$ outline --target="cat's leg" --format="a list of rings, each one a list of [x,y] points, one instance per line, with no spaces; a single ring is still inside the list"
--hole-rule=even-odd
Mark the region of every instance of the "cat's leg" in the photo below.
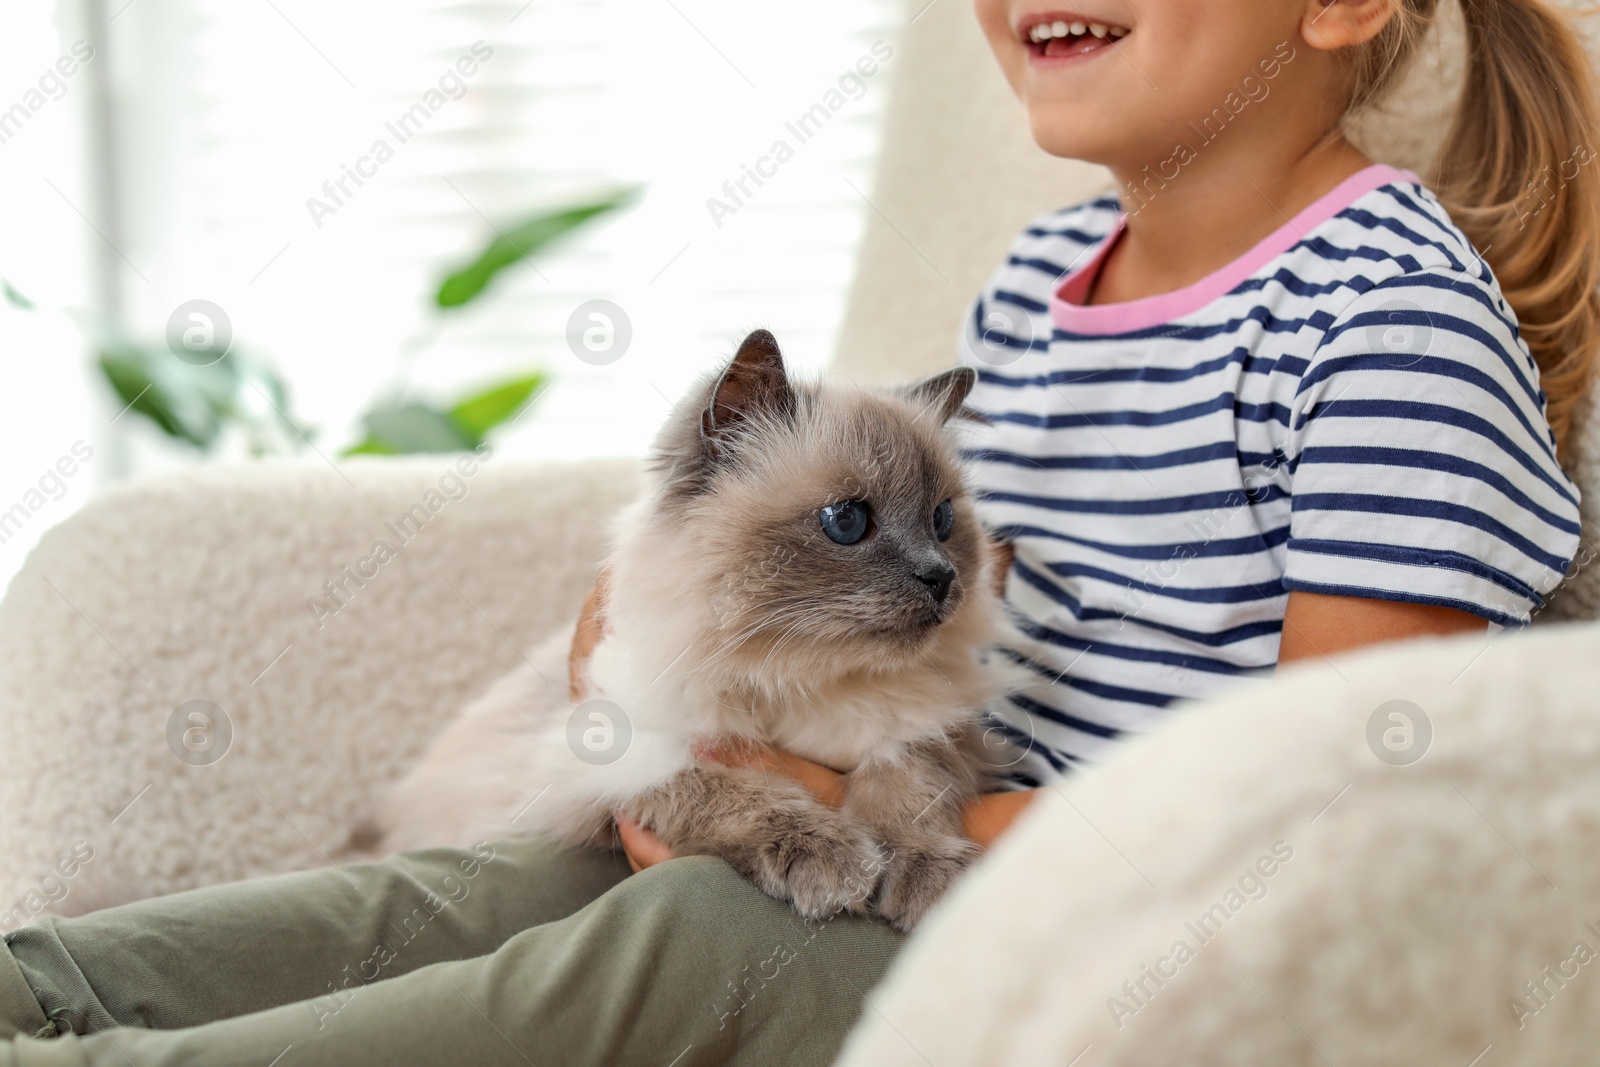
[[[718,855],[770,896],[789,901],[806,918],[827,918],[842,911],[859,914],[870,912],[869,900],[882,872],[882,855],[867,827],[825,806],[794,781],[745,768],[697,767],[686,770],[624,805],[626,812],[652,831],[678,855]]]
[[[871,827],[886,851],[885,867],[876,898],[876,912],[899,929],[910,931],[981,851],[962,834],[962,809],[977,792],[982,778],[981,770],[959,743],[940,739],[911,746],[892,758],[867,761],[847,776],[845,812]]]

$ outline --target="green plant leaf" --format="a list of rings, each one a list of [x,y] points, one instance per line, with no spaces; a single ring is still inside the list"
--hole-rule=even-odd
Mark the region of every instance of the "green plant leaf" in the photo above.
[[[408,402],[376,408],[367,413],[363,420],[368,439],[356,448],[367,447],[369,455],[376,448],[387,447],[391,452],[377,454],[450,452],[473,449],[478,442],[467,438],[447,414],[430,405],[419,402]]]
[[[31,311],[35,309],[35,304],[13,287],[8,280],[0,279],[0,287],[7,302],[18,309]]]
[[[356,445],[342,451],[341,456],[345,457],[357,455],[373,455],[388,456],[398,454],[393,447],[369,437]]]
[[[442,281],[436,295],[436,304],[442,308],[460,307],[481,294],[501,271],[528,258],[551,242],[594,219],[631,203],[637,195],[637,188],[629,188],[588,203],[534,216],[509,227],[501,228],[474,262],[450,274]]]
[[[142,353],[131,349],[118,352],[104,350],[99,358],[100,367],[110,385],[127,408],[148,418],[166,434],[204,449],[210,446],[219,432],[220,424],[204,405],[197,409],[191,397],[188,404],[174,397],[168,384],[157,381]]]
[[[227,429],[238,429],[253,455],[280,453],[303,449],[311,430],[300,426],[289,410],[287,385],[273,367],[243,352],[231,352],[213,364],[198,366],[179,360],[163,348],[145,347],[116,337],[102,340],[98,366],[127,409],[149,419],[162,433],[207,451],[218,443]]]
[[[449,411],[449,416],[466,436],[475,438],[474,447],[491,430],[516,414],[528,400],[547,380],[546,374],[536,372],[528,375],[507,381],[460,400]]]

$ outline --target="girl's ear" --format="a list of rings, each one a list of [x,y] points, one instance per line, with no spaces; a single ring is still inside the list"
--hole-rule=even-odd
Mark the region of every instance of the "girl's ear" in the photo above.
[[[1301,26],[1302,35],[1309,47],[1328,51],[1365,44],[1373,39],[1389,24],[1394,14],[1394,0],[1307,0]]]
[[[962,405],[977,381],[976,371],[967,367],[959,367],[933,376],[906,387],[902,390],[902,394],[915,404],[933,410],[938,416],[941,424],[962,411]]]

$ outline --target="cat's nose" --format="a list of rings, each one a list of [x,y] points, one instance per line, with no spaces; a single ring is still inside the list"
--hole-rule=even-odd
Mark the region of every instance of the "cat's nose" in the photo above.
[[[942,603],[946,598],[956,574],[955,570],[946,563],[938,562],[919,566],[914,573],[916,578],[923,583],[936,603]]]

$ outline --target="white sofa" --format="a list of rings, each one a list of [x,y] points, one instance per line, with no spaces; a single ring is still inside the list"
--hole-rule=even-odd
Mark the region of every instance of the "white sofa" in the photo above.
[[[1592,1066],[1600,1041],[1600,626],[1548,626],[1526,635],[1412,643],[1285,672],[1272,682],[1188,709],[1171,726],[1042,799],[991,856],[934,911],[878,990],[839,1067],[1158,1067],[1385,1067]],[[1367,737],[1374,710],[1397,699],[1421,706],[1431,724],[1431,742],[1412,734],[1416,763],[1398,767],[1378,758]]]
[[[1455,687],[1442,680],[1465,646],[1398,649],[1338,665],[1311,666],[1239,697],[1204,706],[1043,804],[942,910],[884,986],[848,1054],[851,1063],[1066,1063],[1091,1044],[1082,1062],[1194,1063],[1467,1062],[1484,1042],[1509,1047],[1489,1016],[1507,1006],[1461,976],[1536,975],[1571,931],[1565,908],[1586,904],[1600,927],[1594,717],[1597,629],[1545,627],[1545,620],[1600,615],[1600,589],[1586,570],[1563,588],[1532,634],[1490,648]],[[206,468],[109,492],[45,537],[0,604],[0,811],[0,931],[43,910],[69,914],[138,896],[321,863],[448,715],[574,612],[591,579],[606,518],[634,491],[638,468],[629,462],[533,466],[484,461],[449,500],[451,458]],[[1042,157],[984,48],[967,4],[914,2],[898,46],[886,140],[837,367],[862,379],[901,378],[947,365],[971,296],[1026,219],[1104,188],[1102,171]],[[1102,1036],[1112,990],[1157,956],[1178,918],[1198,915],[1279,837],[1298,850],[1268,898],[1124,1029]],[[1451,82],[1431,50],[1396,116],[1370,124],[1365,140],[1377,157],[1421,169]],[[1399,695],[1436,711],[1437,753],[1410,769],[1378,763],[1359,732],[1376,703]],[[1573,1062],[1600,1015],[1600,964],[1593,965],[1529,1022],[1547,1063]],[[341,575],[431,490],[440,504],[412,538],[359,587]],[[204,743],[220,744],[216,718],[189,718],[201,700],[225,711],[232,735],[225,758],[206,763]],[[1521,868],[1516,849],[1563,887],[1558,895]],[[1313,826],[1306,820],[1347,781],[1357,783]],[[334,580],[354,594],[333,613],[323,584]],[[1426,1058],[1402,1037],[1434,1034]],[[1600,456],[1588,424],[1579,445]],[[1586,464],[1579,479],[1600,500]]]

